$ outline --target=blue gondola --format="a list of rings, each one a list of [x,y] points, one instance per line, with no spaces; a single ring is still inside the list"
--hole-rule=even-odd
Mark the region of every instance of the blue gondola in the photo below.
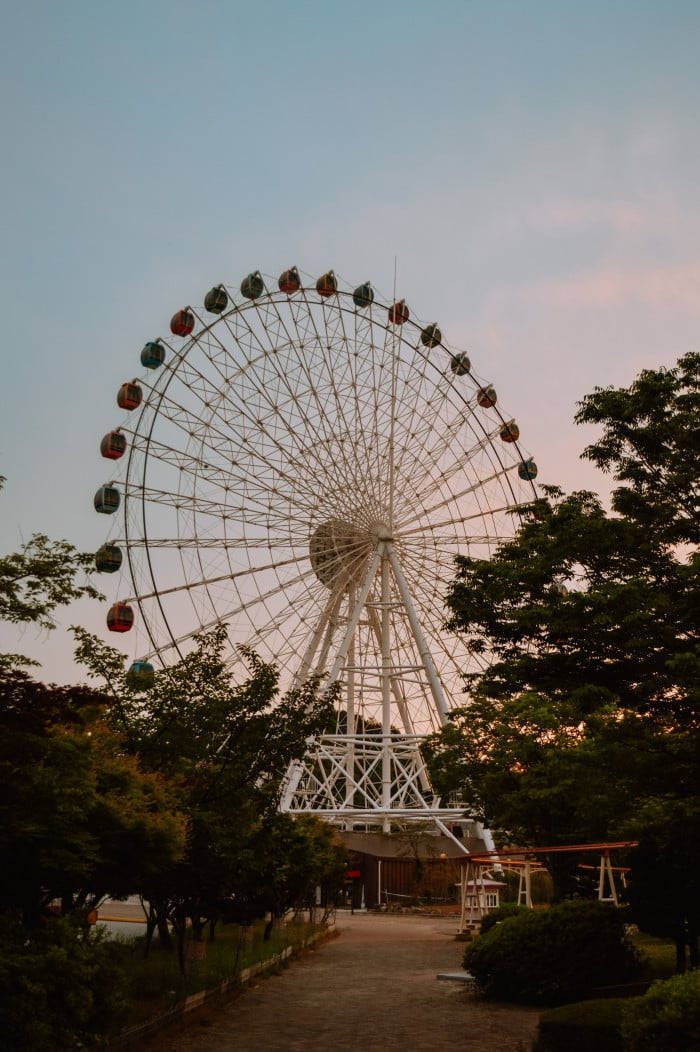
[[[356,288],[353,293],[353,301],[356,306],[361,309],[370,306],[374,299],[374,291],[369,281]]]
[[[264,282],[262,276],[259,271],[255,271],[246,276],[241,283],[240,289],[241,293],[245,298],[254,299],[262,295],[264,291]]]
[[[104,544],[95,554],[95,565],[98,572],[114,573],[120,569],[122,562],[122,554],[121,550],[118,546],[111,544]]]
[[[438,323],[430,323],[421,333],[421,341],[423,345],[431,349],[434,348],[440,344],[442,337],[441,331],[437,324]]]
[[[518,468],[518,474],[521,479],[531,481],[535,479],[538,473],[538,469],[534,459],[530,458],[521,462]]]
[[[131,665],[126,675],[126,682],[130,687],[141,690],[146,690],[153,686],[155,678],[154,668],[150,663],[143,661],[135,661]]]
[[[94,499],[94,506],[96,511],[107,514],[112,514],[116,512],[120,504],[120,495],[119,491],[116,487],[109,485],[105,485],[96,492]]]
[[[461,352],[451,358],[450,366],[453,373],[458,376],[465,375],[469,373],[471,366],[470,360],[467,354],[463,352]]]
[[[142,365],[149,369],[155,369],[161,366],[165,359],[165,346],[159,341],[151,341],[146,343],[141,352],[140,360]]]
[[[216,314],[221,314],[228,304],[228,295],[223,285],[218,285],[209,290],[204,299],[204,307],[208,312]]]

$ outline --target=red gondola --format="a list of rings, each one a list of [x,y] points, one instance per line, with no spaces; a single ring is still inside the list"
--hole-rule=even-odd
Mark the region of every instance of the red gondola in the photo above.
[[[195,318],[193,313],[187,308],[183,308],[175,313],[172,318],[170,324],[171,333],[183,337],[191,334],[195,325]]]
[[[408,308],[404,299],[403,299],[393,304],[389,309],[388,316],[390,324],[401,325],[409,319],[410,313]]]
[[[487,385],[487,386],[480,388],[477,394],[477,402],[480,407],[485,408],[491,408],[495,406],[497,401],[497,397],[496,392],[492,385]]]
[[[128,631],[132,628],[134,621],[134,613],[131,605],[120,603],[116,603],[109,610],[107,616],[107,626],[110,631],[117,632],[124,632]]]
[[[115,460],[121,458],[126,450],[127,446],[127,442],[126,437],[118,430],[107,433],[101,441],[100,448],[101,455],[105,458]]]
[[[299,290],[301,286],[301,281],[299,273],[296,267],[292,267],[281,274],[278,280],[278,286],[281,292],[291,295]]]
[[[141,403],[143,395],[142,388],[135,379],[133,381],[122,384],[117,395],[117,403],[120,408],[130,410],[137,408]]]
[[[519,428],[514,419],[504,424],[500,431],[500,439],[506,443],[512,443],[517,441],[520,435]]]

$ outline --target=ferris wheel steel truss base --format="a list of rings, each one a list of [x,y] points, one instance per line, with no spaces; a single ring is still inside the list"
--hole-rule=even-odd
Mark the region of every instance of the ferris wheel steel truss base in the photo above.
[[[280,810],[293,814],[311,813],[350,830],[356,825],[377,826],[387,833],[392,826],[427,822],[465,849],[444,824],[464,819],[464,811],[456,807],[443,807],[433,793],[421,747],[427,736],[412,733],[402,678],[407,674],[424,676],[441,723],[447,720],[449,707],[420,624],[389,530],[378,528],[375,551],[371,554],[359,591],[347,584],[348,614],[346,627],[328,676],[327,690],[345,673],[346,734],[325,734],[311,740],[304,759],[291,765],[283,787]],[[382,730],[356,734],[354,694],[354,637],[364,613],[382,654],[376,670],[382,683]],[[421,663],[408,668],[393,665],[389,611],[401,606],[410,626]],[[328,637],[333,613],[338,607],[342,579],[332,592],[302,660],[297,683],[308,675],[322,639]],[[396,733],[390,722],[392,696],[405,725],[405,733]],[[380,599],[374,602],[371,595],[378,574]],[[322,664],[328,656],[328,647],[322,649],[319,659]],[[391,575],[398,595],[392,599]]]

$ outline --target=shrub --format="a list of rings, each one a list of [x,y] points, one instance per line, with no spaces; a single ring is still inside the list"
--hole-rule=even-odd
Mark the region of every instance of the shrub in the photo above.
[[[536,1052],[592,1052],[623,1052],[623,1047],[620,1026],[623,1007],[630,1002],[621,998],[584,1001],[555,1008],[543,1013],[539,1019],[538,1038],[535,1046]]]
[[[4,924],[0,933],[0,988],[3,994],[0,1004],[0,1030],[4,1047],[23,1052],[54,1052],[79,1049],[94,1044],[114,1027],[126,1009],[124,974],[117,961],[118,948],[104,939],[101,932],[91,931],[70,918],[48,920],[45,925],[29,935],[16,925]]]
[[[480,928],[480,934],[485,934],[498,923],[519,913],[527,907],[512,902],[506,903],[488,913],[482,918]]]
[[[594,901],[562,902],[546,912],[524,910],[494,926],[489,932],[480,936],[466,949],[463,962],[487,997],[536,1004],[553,1004],[582,999],[598,987],[626,982],[639,974],[639,956],[625,938],[623,918],[614,906]]]
[[[695,971],[669,979],[654,982],[645,995],[630,1002],[623,1012],[622,1029],[624,1048],[630,1052],[648,1052],[652,1049],[656,1052],[676,1052],[680,1050],[696,1050],[700,1048],[700,972]]]

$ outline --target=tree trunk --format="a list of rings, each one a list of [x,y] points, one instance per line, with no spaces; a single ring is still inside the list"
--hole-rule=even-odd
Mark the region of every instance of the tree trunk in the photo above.
[[[215,930],[217,922],[216,918],[211,918],[209,922],[209,941],[212,942],[215,940]]]
[[[676,972],[679,974],[685,973],[686,969],[686,944],[684,935],[682,934],[675,937],[676,953]]]

